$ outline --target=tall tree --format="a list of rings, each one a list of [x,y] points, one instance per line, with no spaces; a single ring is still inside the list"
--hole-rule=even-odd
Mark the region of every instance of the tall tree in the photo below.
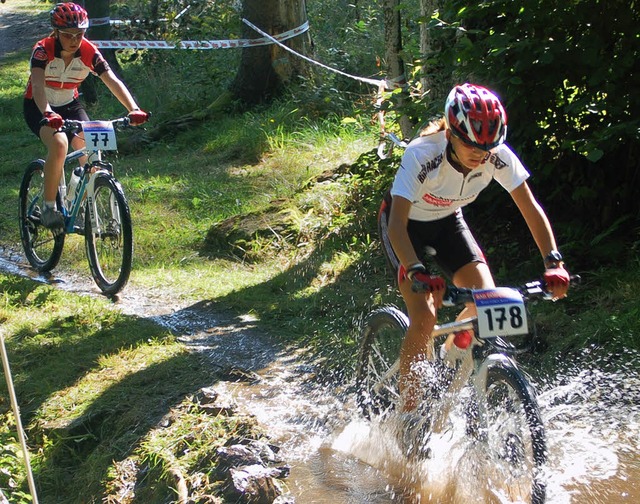
[[[406,84],[405,64],[402,58],[402,38],[401,27],[400,0],[383,0],[384,29],[385,35],[385,68],[388,81],[401,86]],[[407,115],[402,115],[398,120],[402,133],[405,138],[409,138],[413,135],[414,126]],[[396,106],[401,110],[409,98],[408,93],[404,91],[396,95]]]
[[[452,77],[446,73],[443,63],[437,64],[437,55],[441,53],[446,34],[440,33],[439,36],[435,36],[436,32],[433,30],[434,24],[432,21],[433,15],[441,10],[443,6],[443,0],[420,0],[420,15],[422,20],[420,24],[420,51],[422,62],[422,72],[421,81],[423,90],[429,93],[431,100],[435,100],[440,103],[444,103],[444,100],[452,85]]]
[[[111,40],[110,11],[110,0],[80,0],[76,2],[86,9],[90,19],[91,25],[87,32],[87,37],[91,40]],[[89,103],[95,103],[97,100],[97,95],[94,78],[92,75],[81,84],[81,89],[85,100]],[[114,51],[109,49],[105,50],[101,51],[109,63],[112,68],[116,73],[120,73],[120,66],[118,62]]]
[[[291,81],[294,77],[305,73],[305,62],[274,43],[269,45],[253,47],[243,49],[240,66],[233,83],[232,92],[245,103],[258,103],[269,99],[277,95],[283,84]],[[265,32],[273,36],[303,25],[307,20],[305,0],[243,0],[243,17]],[[310,48],[310,38],[308,32],[282,42],[287,46],[299,53],[306,54]],[[243,30],[243,38],[261,38],[260,34],[245,24]]]

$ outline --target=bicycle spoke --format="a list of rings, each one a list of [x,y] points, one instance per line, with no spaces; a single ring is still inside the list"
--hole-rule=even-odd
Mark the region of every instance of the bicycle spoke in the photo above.
[[[64,243],[64,234],[60,233],[55,236],[50,230],[42,226],[40,219],[44,188],[43,161],[39,160],[30,164],[24,174],[19,193],[19,220],[21,239],[26,257],[30,264],[38,271],[49,271],[57,265],[61,256]]]
[[[123,288],[127,281],[131,270],[132,250],[132,232],[130,215],[126,200],[118,183],[109,175],[105,174],[97,177],[94,184],[95,226],[88,217],[85,223],[85,234],[87,255],[94,279],[104,293],[110,295],[115,294]]]
[[[383,415],[393,410],[398,402],[399,394],[397,381],[398,361],[401,341],[406,328],[406,317],[397,310],[388,307],[372,313],[365,323],[363,330],[364,339],[360,351],[360,356],[357,380],[359,405],[365,416]]]

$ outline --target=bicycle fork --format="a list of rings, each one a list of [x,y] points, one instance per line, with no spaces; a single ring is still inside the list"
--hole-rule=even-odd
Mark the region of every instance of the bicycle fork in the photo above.
[[[103,170],[99,170],[91,174],[86,186],[86,206],[91,225],[91,232],[95,234],[101,235],[103,231],[101,228],[101,224],[98,218],[98,212],[95,197],[95,182],[98,176]]]
[[[489,415],[487,408],[487,402],[486,397],[488,382],[488,374],[490,369],[494,367],[511,368],[516,366],[515,362],[509,356],[499,353],[495,353],[487,356],[480,362],[471,378],[471,383],[473,387],[476,399],[474,412],[476,425],[481,427],[478,434],[482,437],[483,430],[481,426],[487,426]]]
[[[474,363],[472,353],[473,344],[463,352],[453,356],[453,352],[447,352],[442,362],[447,366],[454,370],[453,379],[446,386],[441,400],[434,412],[431,419],[432,423],[431,428],[433,432],[440,433],[445,429],[446,424],[450,412],[459,401],[461,391],[472,375],[474,370]]]

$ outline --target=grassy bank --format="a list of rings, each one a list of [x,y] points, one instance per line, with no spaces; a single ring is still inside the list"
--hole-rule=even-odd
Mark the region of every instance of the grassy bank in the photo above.
[[[373,153],[377,132],[370,122],[371,110],[345,109],[342,116],[330,110],[318,114],[330,93],[313,102],[290,95],[269,106],[248,111],[232,109],[214,119],[133,152],[112,158],[132,208],[135,237],[134,267],[129,290],[159,292],[181,305],[206,301],[231,318],[251,314],[258,329],[282,341],[308,348],[313,357],[326,356],[338,378],[348,380],[356,351],[357,320],[372,307],[383,302],[401,303],[388,278],[375,232],[377,202],[395,169],[393,163],[378,164]],[[235,415],[213,417],[198,406],[197,392],[221,379],[199,355],[191,353],[170,332],[148,319],[124,315],[106,299],[81,297],[31,280],[0,275],[0,318],[31,450],[36,479],[43,502],[98,502],[105,498],[116,499],[125,480],[137,483],[137,503],[165,502],[174,495],[176,471],[186,477],[195,495],[222,494],[212,474],[212,451],[234,436],[262,436],[250,419]],[[591,344],[638,348],[640,265],[635,263],[583,273],[584,283],[563,303],[541,303],[534,308],[544,344],[531,362],[539,366]],[[18,190],[23,170],[31,159],[43,156],[43,148],[24,126],[20,111],[29,55],[27,50],[4,57],[0,71],[0,134],[3,147],[0,151],[0,246],[20,252],[16,213]],[[510,235],[483,225],[482,241],[505,244],[489,253],[501,283],[525,281],[539,273],[540,262],[530,239],[518,248]],[[0,440],[5,448],[1,460],[0,487],[15,502],[26,502],[26,485],[6,389],[0,392]],[[156,124],[180,114],[172,85],[148,86],[157,76],[136,59],[123,64],[125,78],[143,106],[152,110]],[[59,270],[89,275],[81,239],[69,238]],[[93,118],[111,118],[123,111],[101,87],[99,103],[88,111]],[[211,87],[206,96],[212,100],[223,88]],[[161,76],[168,69],[160,61],[155,68]],[[186,63],[182,81],[190,81],[190,69]]]

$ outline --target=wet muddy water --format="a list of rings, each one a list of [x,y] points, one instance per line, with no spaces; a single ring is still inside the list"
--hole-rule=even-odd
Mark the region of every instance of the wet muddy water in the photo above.
[[[491,480],[490,470],[482,465],[483,456],[461,440],[442,439],[431,460],[412,465],[402,457],[389,426],[372,424],[359,417],[348,383],[320,383],[317,376],[322,364],[311,362],[304,352],[275,346],[252,329],[251,320],[244,320],[240,326],[224,324],[225,330],[195,328],[183,341],[208,354],[220,366],[235,366],[257,372],[261,379],[255,383],[224,383],[226,390],[233,395],[243,411],[255,415],[281,447],[283,455],[292,468],[288,483],[296,502],[317,504],[422,503],[460,503],[513,502],[486,482]],[[600,355],[598,349],[586,349],[582,357],[570,365],[559,366],[552,376],[535,378],[548,437],[547,502],[560,504],[579,503],[640,503],[640,395],[639,356],[634,354]],[[175,327],[176,320],[198,321],[188,309],[177,316],[165,317],[162,322]],[[207,324],[205,319],[195,324]]]

